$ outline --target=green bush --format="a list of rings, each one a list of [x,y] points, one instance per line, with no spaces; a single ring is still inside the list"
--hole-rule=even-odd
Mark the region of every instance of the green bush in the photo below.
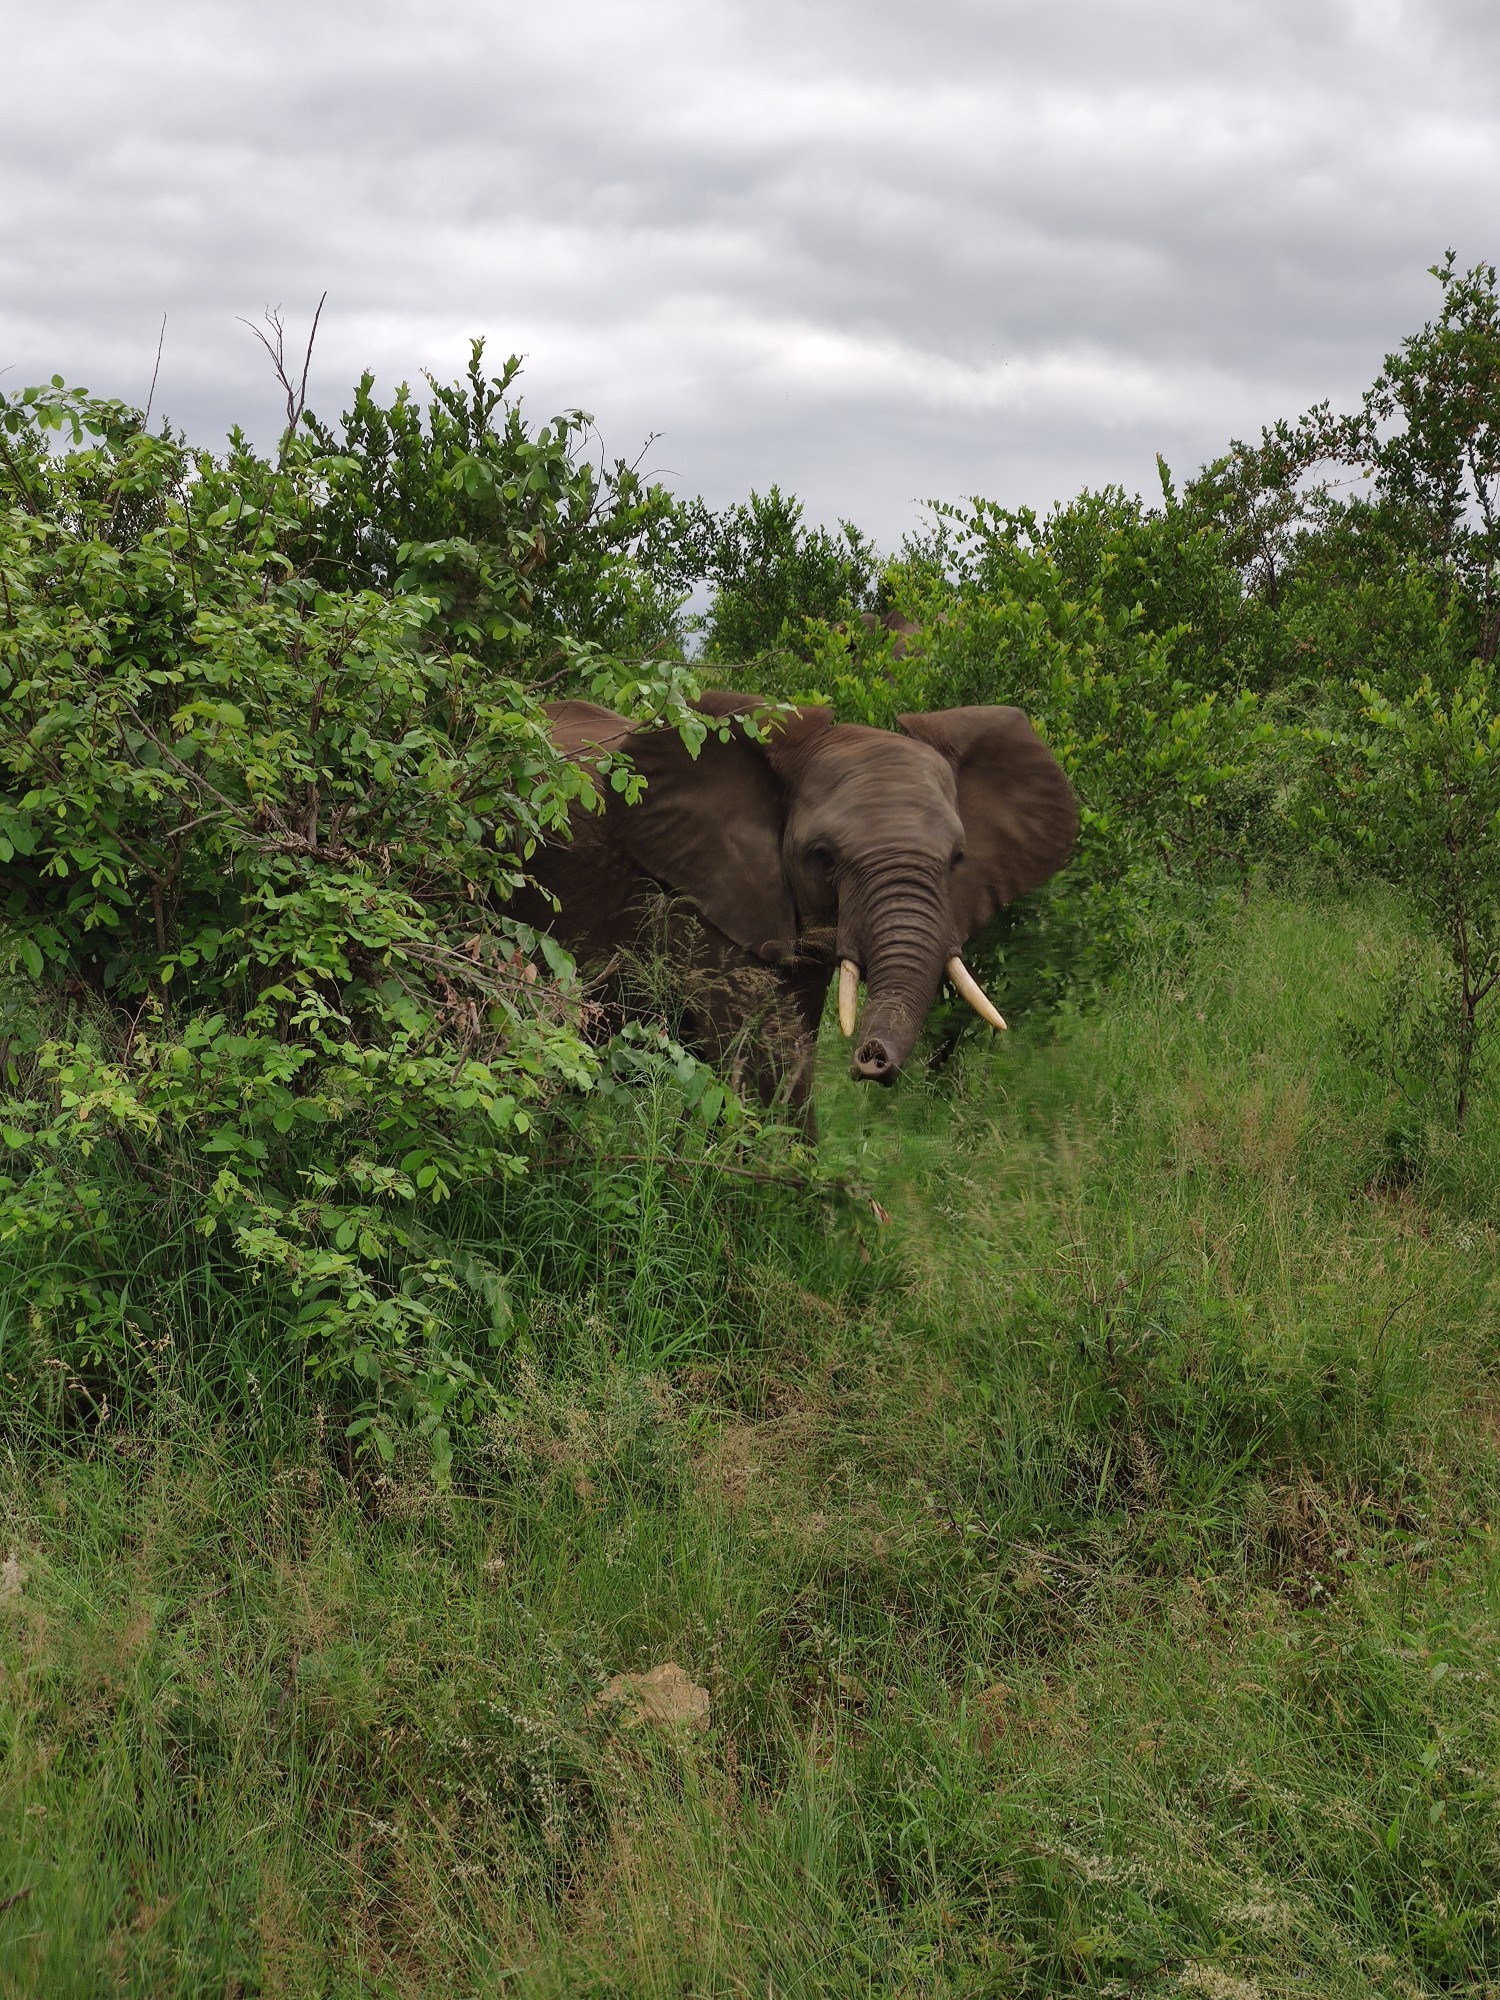
[[[704,630],[704,655],[711,663],[740,662],[769,653],[807,657],[806,621],[842,622],[874,604],[878,557],[871,542],[850,522],[840,522],[838,532],[804,525],[801,503],[775,486],[715,516],[701,505],[683,512],[690,546],[696,550],[696,567],[715,592]]]
[[[1461,1132],[1476,1086],[1485,1078],[1495,990],[1500,980],[1500,688],[1495,665],[1476,660],[1391,696],[1372,683],[1359,684],[1360,712],[1347,726],[1312,732],[1318,760],[1299,798],[1300,815],[1314,837],[1359,855],[1371,872],[1397,888],[1432,945],[1431,963],[1404,966],[1388,984],[1375,1020],[1355,1026],[1354,1049],[1381,1070],[1418,1111],[1435,1092]],[[1447,619],[1433,621],[1440,639],[1450,631]]]
[[[305,540],[291,552],[319,580],[346,589],[374,587],[426,602],[435,630],[494,669],[553,674],[589,642],[630,655],[681,654],[681,606],[696,577],[686,512],[624,460],[596,464],[585,452],[593,421],[582,409],[566,410],[538,428],[528,425],[513,391],[521,361],[512,355],[497,375],[486,375],[483,341],[474,341],[465,378],[451,386],[431,379],[425,408],[405,383],[382,405],[366,373],[338,427],[307,416],[306,439],[319,464]]]
[[[428,472],[433,490],[489,484],[489,552],[476,570],[425,545],[376,561],[362,586],[347,541],[355,460],[289,434],[274,465],[237,440],[220,461],[59,380],[0,406],[0,975],[5,979],[0,1246],[25,1265],[34,1346],[103,1369],[133,1348],[140,1244],[191,1231],[276,1307],[313,1367],[356,1404],[351,1429],[389,1452],[394,1419],[416,1423],[444,1462],[452,1423],[492,1393],[453,1329],[475,1315],[475,1277],[446,1253],[434,1217],[453,1192],[520,1172],[539,1107],[597,1075],[567,957],[502,914],[528,850],[594,782],[555,754],[525,668],[528,644],[565,655],[591,692],[696,727],[681,676],[645,680],[587,644],[525,622],[536,601],[516,549],[566,538],[572,497],[585,488],[568,422],[528,435],[513,410],[497,431],[488,390],[469,432],[490,424],[490,457],[437,422]],[[463,612],[442,582],[457,565],[473,586]],[[421,450],[402,416],[406,471]]]

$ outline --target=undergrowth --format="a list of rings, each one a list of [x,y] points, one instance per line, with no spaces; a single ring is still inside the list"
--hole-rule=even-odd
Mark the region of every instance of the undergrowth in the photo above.
[[[16,1403],[4,1445],[1,1598],[0,1992],[26,1994],[1035,1995],[1485,1994],[1500,1986],[1500,1706],[1497,1702],[1495,1119],[1476,1102],[1464,1134],[1413,1128],[1400,1096],[1350,1058],[1351,1034],[1411,945],[1393,910],[1253,900],[1194,949],[1142,967],[1095,1011],[971,1047],[880,1098],[843,1083],[830,1045],[819,1093],[826,1161],[863,1199],[683,1169],[641,1132],[556,1152],[548,1172],[455,1203],[443,1253],[487,1268],[501,1395],[459,1448],[445,1489],[415,1446],[384,1468],[354,1457],[247,1288],[169,1235],[141,1265],[140,1403],[102,1411],[76,1390]],[[643,1725],[616,1684],[672,1660],[708,1698],[708,1727]],[[16,1274],[3,1304],[4,1362],[32,1335]]]

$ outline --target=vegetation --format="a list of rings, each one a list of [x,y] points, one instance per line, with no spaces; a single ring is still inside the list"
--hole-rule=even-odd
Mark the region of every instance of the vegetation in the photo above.
[[[530,618],[589,578],[612,591],[621,508],[598,528],[595,481],[574,461],[568,420],[530,434],[501,398],[514,369],[486,385],[476,352],[467,397],[438,393],[424,430],[405,397],[381,413],[363,385],[342,440],[288,438],[273,465],[236,440],[222,463],[146,431],[134,413],[52,384],[0,412],[9,490],[0,655],[0,861],[6,870],[0,964],[21,975],[5,1021],[9,1093],[0,1099],[0,1240],[26,1246],[31,1306],[58,1334],[85,1397],[130,1393],[136,1343],[154,1322],[136,1246],[144,1229],[197,1271],[208,1296],[248,1289],[317,1375],[362,1387],[349,1421],[388,1457],[395,1423],[415,1425],[446,1464],[452,1422],[485,1406],[493,1384],[473,1363],[498,1340],[494,1273],[454,1254],[430,1218],[455,1189],[519,1172],[538,1109],[596,1074],[564,957],[503,917],[526,852],[593,782],[552,752],[538,693],[516,656],[525,643],[565,656],[591,691],[650,713],[685,715],[680,673],[642,675]],[[446,526],[467,532],[386,548],[379,530],[399,500],[429,537]],[[429,441],[423,481],[410,470],[419,437]],[[76,448],[47,450],[58,429]]]
[[[1485,1995],[1500,1988],[1496,1209],[1500,1140],[1491,1051],[1500,945],[1494,558],[1500,347],[1496,272],[1445,263],[1439,317],[1387,361],[1358,413],[1278,424],[1159,499],[1088,493],[1044,519],[979,500],[944,506],[889,560],[775,492],[719,517],[588,460],[585,417],[530,424],[507,368],[380,404],[367,380],[336,427],[289,405],[278,452],[208,454],[60,381],[0,404],[0,1717],[0,1993],[225,1994]],[[875,1101],[825,1057],[817,1151],[762,1123],[650,1018],[602,1041],[566,958],[504,914],[530,845],[596,782],[551,752],[539,704],[567,688],[693,733],[699,672],[887,725],[912,708],[1019,700],[1072,773],[1085,812],[1078,861],[983,946],[1016,1031],[1000,1046],[939,1015],[916,1073]],[[683,656],[685,592],[710,584],[706,667]]]
[[[715,666],[786,651],[795,654],[807,618],[837,624],[873,606],[879,557],[869,539],[845,520],[835,534],[822,527],[804,527],[802,503],[773,486],[767,495],[755,494],[716,517],[700,504],[683,511],[679,533],[697,572],[712,588],[712,606],[704,622],[704,655]]]
[[[10,1743],[0,1867],[27,1899],[5,1915],[0,1964],[15,1992],[416,1992],[641,1993],[1481,1993],[1495,1965],[1496,1555],[1494,1186],[1500,1130],[1480,1109],[1413,1185],[1384,1178],[1382,1099],[1337,1052],[1352,968],[1367,987],[1408,943],[1392,912],[1256,901],[1185,977],[1141,968],[1104,1009],[957,1062],[943,1097],[917,1087],[874,1105],[828,1067],[830,1144],[862,1156],[891,1228],[643,1190],[630,1274],[592,1258],[590,1297],[562,1259],[462,1481],[442,1491],[416,1456],[363,1483],[344,1477],[317,1406],[266,1386],[258,1406],[217,1418],[167,1345],[156,1417],[72,1442],[36,1418],[12,1443],[5,1498],[18,1561],[5,1613]],[[709,1695],[708,1729],[634,1727],[600,1692],[670,1659]],[[530,1226],[563,1248],[614,1223],[628,1183],[602,1170],[597,1183],[539,1182]],[[692,1302],[687,1326],[631,1318],[625,1288]],[[249,1316],[219,1326],[251,1375],[265,1360]]]

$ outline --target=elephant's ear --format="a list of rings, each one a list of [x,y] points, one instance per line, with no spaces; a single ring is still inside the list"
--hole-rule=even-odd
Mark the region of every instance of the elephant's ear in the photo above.
[[[951,877],[950,898],[956,924],[965,938],[974,934],[1004,905],[1049,879],[1071,854],[1078,830],[1077,803],[1061,767],[1018,707],[980,706],[899,717],[903,729],[943,753],[955,768],[958,810],[965,829],[965,857]]]
[[[796,936],[796,916],[782,861],[783,785],[773,760],[773,743],[750,739],[736,723],[725,741],[711,732],[694,758],[674,728],[634,730],[611,712],[599,709],[600,731],[594,739],[603,748],[626,751],[647,783],[639,802],[629,806],[618,793],[608,793],[606,807],[613,836],[640,871],[692,901],[709,921],[743,948],[774,961],[793,948]],[[754,696],[705,695],[699,706],[716,720],[749,712],[765,704]],[[568,704],[570,725],[584,704]]]

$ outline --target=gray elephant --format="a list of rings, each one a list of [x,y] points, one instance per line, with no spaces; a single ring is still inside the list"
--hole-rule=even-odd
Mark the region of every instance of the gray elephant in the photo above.
[[[549,843],[529,864],[538,886],[517,896],[512,913],[559,936],[583,966],[619,971],[650,956],[668,965],[686,1040],[766,1101],[804,1108],[810,1091],[816,1038],[829,985],[838,967],[840,1026],[853,1041],[852,1076],[889,1085],[908,1057],[945,977],[996,1028],[1005,1024],[962,963],[962,947],[1005,903],[1046,881],[1070,855],[1079,823],[1071,787],[1052,754],[1016,707],[973,707],[900,717],[901,733],[835,722],[829,709],[811,706],[780,715],[752,736],[742,720],[767,705],[757,696],[713,692],[701,697],[700,711],[728,727],[725,741],[711,732],[695,759],[674,730],[643,728],[604,708],[576,700],[548,706],[554,740],[575,760],[623,750],[647,782],[637,804],[606,788],[603,813],[574,812],[571,840]]]
[[[858,614],[860,622],[867,633],[873,634],[884,633],[891,635],[891,652],[896,659],[905,658],[909,650],[908,641],[922,632],[922,626],[898,611],[888,611],[879,615],[869,611],[863,611]]]

